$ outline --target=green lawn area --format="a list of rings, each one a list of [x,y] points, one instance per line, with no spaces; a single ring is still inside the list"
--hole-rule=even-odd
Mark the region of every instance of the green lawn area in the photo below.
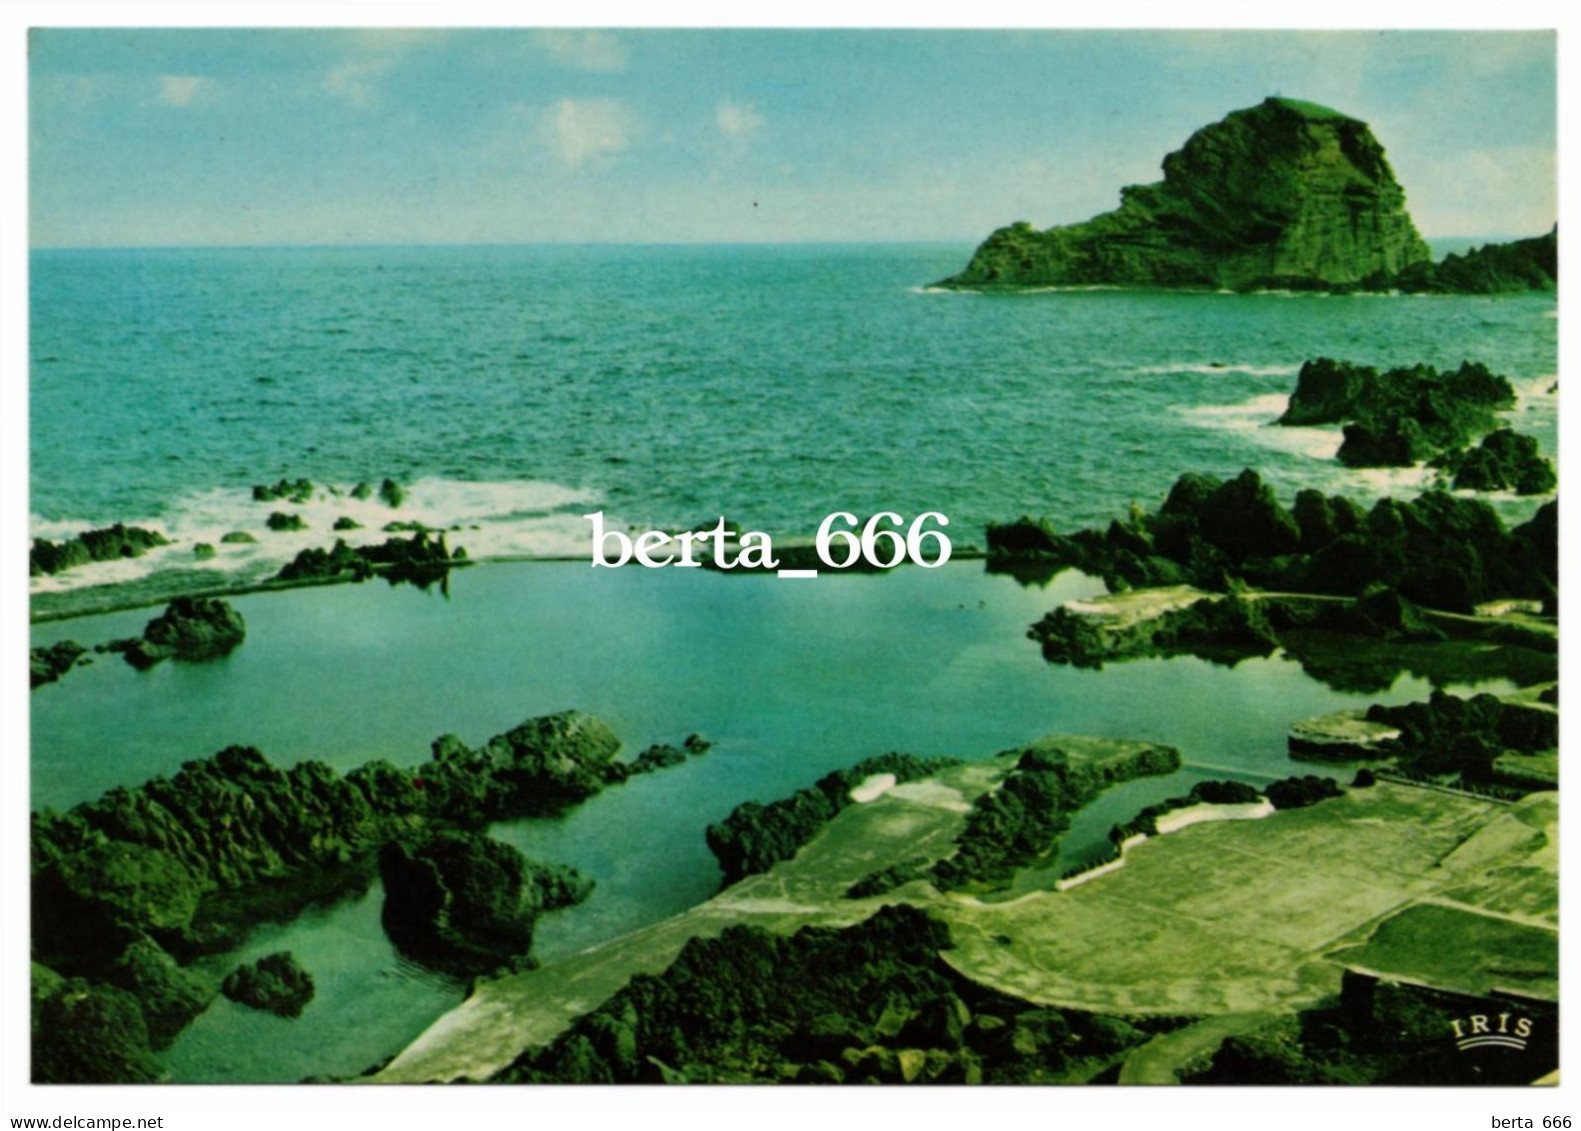
[[[1558,932],[1456,907],[1420,903],[1393,916],[1380,925],[1366,944],[1335,953],[1335,960],[1373,972],[1476,996],[1502,990],[1557,1001]]]

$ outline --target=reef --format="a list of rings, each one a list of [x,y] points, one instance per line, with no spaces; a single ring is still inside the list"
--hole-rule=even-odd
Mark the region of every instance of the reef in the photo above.
[[[1506,428],[1494,431],[1483,437],[1479,445],[1468,450],[1447,453],[1433,462],[1446,470],[1453,476],[1453,487],[1458,490],[1491,491],[1511,491],[1519,495],[1545,495],[1557,489],[1558,479],[1551,461],[1541,455],[1536,439]]]
[[[84,646],[72,640],[64,640],[52,645],[30,648],[30,686],[34,688],[56,681],[72,669],[88,651]]]
[[[1397,368],[1381,373],[1375,368],[1324,358],[1304,362],[1287,409],[1277,422],[1282,425],[1344,424],[1344,439],[1336,458],[1349,467],[1405,467],[1458,452],[1497,427],[1495,412],[1514,407],[1517,399],[1509,381],[1477,363],[1465,362],[1456,370],[1441,373],[1428,365]]]
[[[163,613],[147,622],[142,636],[112,642],[103,646],[106,651],[120,651],[129,664],[145,670],[167,659],[197,662],[222,657],[242,643],[246,635],[245,621],[240,612],[228,603],[218,598],[178,597],[167,605]]]
[[[169,540],[157,532],[118,523],[110,527],[88,530],[77,536],[57,543],[44,539],[34,539],[30,554],[30,575],[35,577],[54,574],[87,563],[139,557],[153,549],[170,544]]]
[[[303,549],[275,575],[275,580],[291,582],[343,580],[364,581],[378,572],[393,584],[404,581],[425,585],[444,577],[452,567],[466,560],[466,552],[462,547],[448,548],[443,532],[433,539],[420,530],[409,539],[391,538],[378,545],[352,547],[339,538],[329,550],[313,547]]]
[[[251,496],[254,501],[265,502],[281,501],[301,504],[310,501],[316,489],[311,480],[300,477],[295,480],[280,479],[273,485],[254,485],[251,490]]]
[[[1442,491],[1428,491],[1414,500],[1380,499],[1370,510],[1344,497],[1302,489],[1288,510],[1254,471],[1247,469],[1231,480],[1189,473],[1179,478],[1156,513],[1136,511],[1106,528],[1059,535],[1047,524],[1038,527],[1042,537],[1030,540],[1025,522],[988,529],[990,568],[1035,563],[1050,569],[1074,568],[1101,577],[1112,591],[1186,585],[1226,595],[1246,586],[1278,592],[1357,597],[1380,585],[1425,608],[1470,614],[1479,603],[1509,598],[1539,600],[1549,612],[1557,607],[1557,501],[1546,502],[1529,521],[1509,530],[1491,506]],[[1007,536],[1019,548],[1007,550]]]
[[[290,1019],[300,1015],[313,998],[316,989],[311,974],[302,967],[289,951],[271,953],[254,962],[240,965],[223,980],[221,991],[225,997],[244,1005]]]

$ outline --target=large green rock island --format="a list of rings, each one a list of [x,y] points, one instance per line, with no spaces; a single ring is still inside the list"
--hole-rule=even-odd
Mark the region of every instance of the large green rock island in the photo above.
[[[1082,223],[1039,231],[1025,221],[997,230],[979,246],[966,268],[940,285],[971,288],[1062,285],[1195,286],[1240,289],[1265,287],[1349,288],[1432,260],[1407,211],[1405,195],[1368,124],[1326,107],[1293,99],[1272,97],[1196,131],[1179,150],[1164,157],[1162,182],[1123,188],[1121,207]]]

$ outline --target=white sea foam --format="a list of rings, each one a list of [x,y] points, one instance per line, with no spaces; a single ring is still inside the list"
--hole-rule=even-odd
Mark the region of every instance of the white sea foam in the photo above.
[[[1511,383],[1516,394],[1517,404],[1515,411],[1551,410],[1557,405],[1558,395],[1557,387],[1558,377],[1556,373],[1532,378],[1513,379]]]
[[[1232,404],[1180,407],[1175,409],[1182,417],[1200,426],[1237,432],[1266,447],[1323,461],[1333,461],[1343,440],[1342,432],[1335,427],[1278,426],[1274,424],[1288,406],[1289,396],[1282,393],[1270,393]]]
[[[393,508],[376,496],[361,500],[350,496],[350,484],[320,485],[307,502],[256,502],[247,488],[213,488],[178,499],[161,518],[120,517],[101,520],[53,520],[34,515],[31,524],[32,536],[59,540],[118,521],[156,531],[173,543],[136,558],[86,564],[56,575],[31,579],[32,592],[58,591],[96,585],[125,584],[171,568],[223,571],[235,582],[249,582],[269,576],[307,547],[329,547],[337,537],[354,546],[380,543],[393,535],[382,528],[390,522],[417,523],[446,532],[451,547],[463,546],[471,559],[499,557],[581,557],[588,552],[588,524],[579,516],[602,499],[597,491],[542,481],[472,482],[425,477],[410,484],[401,506]],[[308,529],[276,532],[266,527],[269,515],[277,511],[301,516]],[[256,543],[225,543],[222,536],[238,529],[254,536]],[[200,561],[193,553],[195,543],[208,543],[216,549],[215,557]],[[359,523],[359,530],[334,530],[340,518]]]

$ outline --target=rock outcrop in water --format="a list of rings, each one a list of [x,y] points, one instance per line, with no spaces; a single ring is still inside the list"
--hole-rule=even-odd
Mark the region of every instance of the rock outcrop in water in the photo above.
[[[1112,590],[1188,585],[1225,594],[1240,583],[1278,592],[1360,596],[1376,585],[1386,586],[1409,601],[1433,609],[1469,613],[1481,602],[1509,598],[1538,600],[1551,610],[1557,603],[1557,502],[1544,503],[1531,520],[1510,530],[1491,506],[1442,491],[1430,491],[1409,502],[1386,497],[1367,509],[1346,498],[1303,489],[1288,510],[1250,468],[1231,480],[1189,473],[1179,478],[1156,513],[1137,512],[1107,527],[1062,535],[1046,529],[1039,541],[1011,553],[992,525],[988,530],[989,562],[1004,568],[1034,562],[1053,569],[1071,567],[1103,578]]]
[[[1405,198],[1381,147],[1365,123],[1323,106],[1277,96],[1196,131],[1181,149],[1164,157],[1162,182],[1123,189],[1121,207],[1083,223],[1040,231],[1023,222],[996,231],[978,248],[967,268],[940,285],[968,288],[1098,284],[1224,288],[1353,288],[1370,278],[1390,278],[1432,258],[1406,210]]]
[[[50,575],[87,563],[139,557],[152,549],[170,544],[168,539],[156,532],[117,523],[111,527],[88,530],[73,538],[57,543],[44,539],[34,539],[30,555],[30,572],[32,576]]]
[[[339,538],[329,550],[312,547],[302,550],[274,576],[276,580],[294,582],[348,580],[360,582],[378,573],[394,584],[405,580],[422,586],[445,577],[450,568],[466,560],[466,551],[460,547],[450,550],[443,532],[433,539],[420,530],[409,539],[391,538],[380,544],[354,547]]]
[[[1536,438],[1501,428],[1485,436],[1479,446],[1463,451],[1447,453],[1434,462],[1452,474],[1454,488],[1481,491],[1511,491],[1520,495],[1540,495],[1552,492],[1557,486],[1557,475],[1550,460],[1542,456]]]
[[[123,652],[125,659],[135,667],[147,668],[169,658],[191,661],[201,661],[226,655],[245,640],[245,619],[232,605],[218,598],[180,597],[170,602],[161,615],[147,622],[143,636],[127,642]]]
[[[506,964],[525,962],[532,945],[534,922],[539,912],[573,905],[587,898],[594,884],[572,868],[530,861],[512,846],[477,833],[443,832],[411,844],[391,842],[380,851],[380,868],[385,890],[382,918],[388,936],[403,950],[422,961],[462,973],[488,973]]]
[[[225,978],[221,988],[227,998],[255,1009],[270,1012],[285,1018],[295,1018],[301,1014],[315,994],[315,981],[288,950],[269,954],[255,962],[241,965]]]
[[[43,1060],[55,1080],[143,1080],[142,1054],[169,1038],[213,992],[174,960],[227,949],[260,918],[294,914],[306,901],[364,885],[378,851],[391,843],[403,846],[386,866],[386,881],[397,889],[419,871],[429,875],[437,901],[399,898],[393,916],[415,952],[452,969],[490,970],[522,955],[536,914],[584,899],[591,884],[567,868],[523,859],[513,848],[489,840],[480,832],[491,820],[558,812],[627,777],[674,763],[672,758],[650,758],[640,767],[615,759],[620,743],[606,723],[578,711],[533,718],[473,751],[451,735],[435,741],[431,760],[406,771],[386,761],[374,761],[343,775],[317,761],[278,768],[254,748],[235,746],[136,788],[116,788],[65,813],[47,810],[32,815],[33,950],[39,964],[41,1016],[72,1017],[96,1037],[60,1041]],[[88,990],[63,990],[63,977],[88,978]],[[695,734],[683,744],[694,755],[708,748]],[[138,1018],[134,1033],[125,1027],[127,1004]],[[131,1036],[109,1036],[103,1027],[118,1026]],[[91,1050],[100,1038],[106,1053],[95,1061]]]
[[[73,668],[88,649],[73,640],[64,640],[48,646],[30,648],[30,686],[34,688],[56,681]]]
[[[1349,467],[1403,467],[1454,455],[1497,427],[1496,412],[1516,406],[1516,395],[1509,381],[1476,362],[1463,362],[1457,370],[1441,372],[1424,364],[1381,372],[1371,367],[1324,358],[1304,362],[1286,412],[1276,422],[1284,426],[1344,423],[1344,439],[1336,458]]]
[[[1489,294],[1557,290],[1558,272],[1557,225],[1545,236],[1499,244],[1489,244],[1459,255],[1451,254],[1438,263],[1416,263],[1397,275],[1368,280],[1368,289],[1395,289],[1411,293]]]

